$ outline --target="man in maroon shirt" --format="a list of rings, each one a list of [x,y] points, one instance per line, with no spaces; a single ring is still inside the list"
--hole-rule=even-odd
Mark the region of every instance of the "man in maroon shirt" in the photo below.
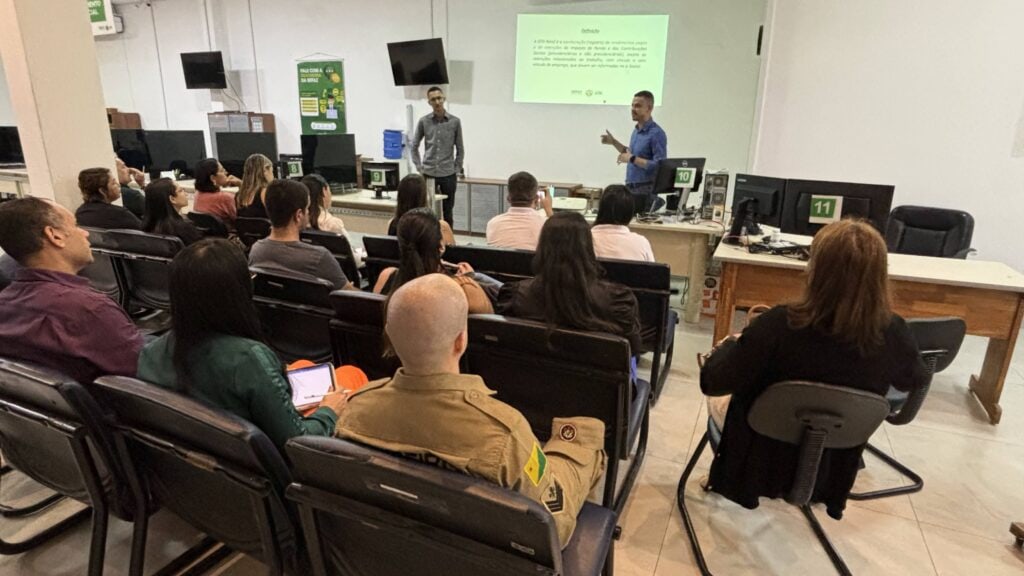
[[[134,376],[143,338],[125,312],[106,296],[92,289],[86,279],[78,276],[78,272],[93,260],[86,231],[77,226],[74,215],[64,207],[42,199],[29,197],[0,204],[0,248],[21,264],[12,284],[0,293],[0,356],[32,362],[58,370],[85,384],[104,374]]]

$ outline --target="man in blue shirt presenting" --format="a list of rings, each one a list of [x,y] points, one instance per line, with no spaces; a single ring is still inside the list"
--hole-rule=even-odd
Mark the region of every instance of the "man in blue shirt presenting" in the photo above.
[[[631,107],[631,116],[636,125],[630,139],[629,148],[616,140],[608,130],[601,138],[601,142],[612,146],[619,152],[617,163],[627,163],[626,178],[626,185],[633,195],[637,212],[646,212],[655,210],[665,203],[653,192],[658,163],[667,156],[667,137],[665,132],[652,118],[654,95],[646,90],[635,93]]]

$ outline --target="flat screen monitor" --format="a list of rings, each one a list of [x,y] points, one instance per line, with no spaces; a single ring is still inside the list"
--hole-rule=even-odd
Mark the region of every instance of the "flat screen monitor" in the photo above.
[[[205,145],[204,133],[199,130],[190,130],[174,131],[146,131],[145,136],[150,158],[148,169],[152,178],[154,174],[158,177],[160,172],[178,170],[180,174],[190,178],[194,177],[194,167],[198,162],[207,157]]]
[[[24,164],[24,156],[17,127],[11,126],[0,126],[0,164]]]
[[[144,171],[151,164],[144,131],[140,129],[111,129],[112,142],[115,154],[129,167]]]
[[[330,135],[301,135],[301,144],[304,174],[317,173],[326,179],[333,191],[356,185],[357,181],[355,141],[353,134],[332,134]]]
[[[826,224],[812,221],[828,216],[832,212],[836,212],[840,218],[856,217],[866,219],[884,236],[893,198],[894,186],[854,183],[789,179],[786,184],[781,223],[781,232],[805,235],[813,235]]]
[[[690,194],[696,192],[701,187],[706,158],[666,158],[659,162],[655,178],[654,189],[654,194],[672,194],[667,201],[666,209],[671,212],[677,210],[680,206],[685,208]]]
[[[276,134],[271,132],[256,133],[244,132],[221,132],[216,134],[218,159],[230,175],[242,178],[244,173],[244,164],[250,155],[259,153],[264,155],[273,163],[274,159],[278,158]]]
[[[227,87],[222,55],[220,51],[206,52],[180,53],[186,88],[191,89],[223,89]]]
[[[758,224],[765,224],[776,227],[781,227],[781,220],[786,181],[785,179],[743,174],[736,174],[732,203],[732,212],[736,215],[738,204],[744,200],[750,200],[747,208],[748,222],[747,233],[760,234]]]
[[[448,84],[449,80],[442,40],[438,38],[392,43],[388,43],[388,49],[395,86],[419,85]]]
[[[364,188],[386,191],[397,191],[399,180],[399,164],[396,162],[375,162],[363,161],[362,166],[363,184]]]

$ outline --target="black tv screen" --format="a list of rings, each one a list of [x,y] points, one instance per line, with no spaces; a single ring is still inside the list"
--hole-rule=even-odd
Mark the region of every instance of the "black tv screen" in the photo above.
[[[146,131],[145,136],[150,157],[149,172],[154,173],[177,170],[189,177],[194,177],[194,167],[198,162],[207,157],[206,152],[204,135],[201,130],[189,130],[173,131]]]
[[[331,134],[329,135],[301,135],[301,142],[303,169],[305,174],[316,173],[321,175],[333,186],[357,184],[356,157],[354,134]]]
[[[11,126],[0,126],[0,164],[24,164],[24,158],[17,127]]]
[[[245,162],[250,155],[259,153],[267,157],[274,164],[278,157],[276,137],[276,133],[241,133],[221,132],[216,134],[217,154],[219,160],[229,174],[243,178]]]
[[[449,84],[448,74],[442,40],[437,38],[423,40],[389,43],[388,48],[394,80],[396,86],[444,84]]]
[[[223,89],[227,87],[221,51],[209,52],[180,53],[185,79],[186,89]]]
[[[112,129],[111,134],[114,151],[119,158],[129,167],[145,171],[151,163],[144,131],[140,129]]]

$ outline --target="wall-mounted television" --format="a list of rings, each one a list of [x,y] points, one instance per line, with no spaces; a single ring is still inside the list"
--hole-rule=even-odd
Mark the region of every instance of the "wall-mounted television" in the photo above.
[[[448,84],[449,81],[442,40],[438,38],[392,43],[387,43],[394,81],[396,86]]]
[[[227,87],[222,55],[220,51],[204,52],[184,53],[180,54],[184,73],[186,88],[191,89],[223,89]]]

